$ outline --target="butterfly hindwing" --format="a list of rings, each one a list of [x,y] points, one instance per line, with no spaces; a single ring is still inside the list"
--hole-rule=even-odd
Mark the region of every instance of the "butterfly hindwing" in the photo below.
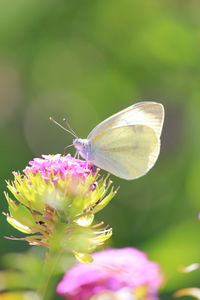
[[[160,147],[160,143],[154,130],[146,125],[130,125],[113,128],[102,130],[99,134],[96,139],[91,140],[91,155],[88,157],[90,161],[99,167],[106,170],[111,173],[119,177],[127,179],[133,179],[141,176],[145,174],[154,164],[159,154]]]

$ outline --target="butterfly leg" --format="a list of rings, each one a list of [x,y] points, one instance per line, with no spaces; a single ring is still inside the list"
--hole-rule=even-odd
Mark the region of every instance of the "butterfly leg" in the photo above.
[[[80,159],[80,156],[78,151],[76,149],[75,156],[73,157]]]
[[[66,149],[73,146],[73,144],[69,145],[64,148],[64,155],[68,154],[67,153]]]
[[[87,164],[87,169],[89,165],[90,164],[88,156],[88,154],[85,159]]]

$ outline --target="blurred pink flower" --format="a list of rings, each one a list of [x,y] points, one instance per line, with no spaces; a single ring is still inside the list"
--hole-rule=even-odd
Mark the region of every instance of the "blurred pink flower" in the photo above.
[[[161,273],[158,265],[154,262],[149,261],[145,253],[130,247],[120,249],[108,249],[103,251],[97,252],[93,255],[94,262],[90,264],[79,264],[75,266],[65,274],[57,289],[58,294],[63,296],[70,300],[83,300],[90,299],[92,296],[100,294],[106,291],[118,291],[127,288],[132,291],[133,299],[157,299],[157,293],[160,286],[163,281],[163,277]],[[110,297],[105,299],[111,299]]]

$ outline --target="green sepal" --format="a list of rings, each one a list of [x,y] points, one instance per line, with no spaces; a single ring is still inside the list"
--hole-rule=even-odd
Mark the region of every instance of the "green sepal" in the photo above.
[[[7,186],[10,191],[15,197],[19,202],[32,209],[41,212],[45,209],[45,204],[43,200],[43,197],[48,187],[46,186],[48,185],[40,175],[41,174],[33,175],[32,173],[28,173],[24,176],[19,173],[14,173],[14,181],[12,182],[7,181]]]
[[[115,195],[116,193],[117,192],[112,189],[114,188],[112,188],[109,194],[104,198],[94,207],[92,211],[94,212],[92,213],[96,213],[103,209],[112,199]]]
[[[96,247],[96,245],[94,241],[95,237],[93,231],[93,229],[91,228],[79,226],[79,225],[75,223],[70,225],[69,226],[66,231],[67,234],[63,237],[65,241],[64,244],[64,248],[74,250],[78,252],[85,253],[89,253],[93,251]]]
[[[100,245],[101,245],[112,236],[112,228],[108,228],[110,229],[104,230],[101,232],[97,232],[96,236],[94,237],[93,238],[93,242],[97,245],[95,246]]]
[[[83,185],[83,180],[78,180],[76,185],[74,193],[72,196],[70,207],[68,207],[69,217],[71,220],[78,215],[82,214],[88,207],[90,202],[90,205],[91,207],[91,201],[93,193],[93,192],[91,189],[92,184],[95,182],[97,175],[96,173],[95,175],[91,173],[88,176],[85,180],[84,178],[84,183]]]
[[[29,227],[22,224],[13,218],[9,216],[7,216],[7,220],[9,224],[18,230],[24,233],[31,234],[36,232],[30,228]]]
[[[73,252],[73,253],[77,260],[81,263],[92,263],[93,261],[93,259],[91,255],[87,253],[82,253],[74,251]]]
[[[30,211],[29,209],[24,206],[25,205],[19,204],[19,205],[15,203],[15,202],[10,199],[8,195],[6,195],[6,198],[9,204],[9,211],[12,218],[13,218],[22,224],[29,227],[34,227],[36,224],[31,212]]]
[[[74,197],[70,206],[68,209],[68,215],[69,219],[73,219],[76,216],[82,213],[84,208],[84,205],[83,200],[81,196],[81,193],[80,196]]]
[[[94,214],[88,214],[86,215],[81,217],[76,219],[76,220],[73,221],[75,222],[79,225],[83,227],[89,227],[92,223],[94,219]]]

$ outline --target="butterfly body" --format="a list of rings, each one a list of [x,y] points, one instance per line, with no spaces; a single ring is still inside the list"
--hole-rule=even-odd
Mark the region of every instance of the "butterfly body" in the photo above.
[[[154,165],[158,157],[160,150],[160,136],[163,124],[164,116],[164,110],[161,104],[153,102],[143,102],[133,105],[103,121],[93,129],[86,139],[74,139],[73,144],[81,156],[95,165],[119,177],[129,180],[140,177],[148,172]]]
[[[73,144],[76,149],[81,156],[83,158],[88,161],[89,160],[90,162],[91,156],[90,158],[91,154],[90,156],[91,150],[91,145],[88,139],[84,139],[78,138],[73,140]]]

